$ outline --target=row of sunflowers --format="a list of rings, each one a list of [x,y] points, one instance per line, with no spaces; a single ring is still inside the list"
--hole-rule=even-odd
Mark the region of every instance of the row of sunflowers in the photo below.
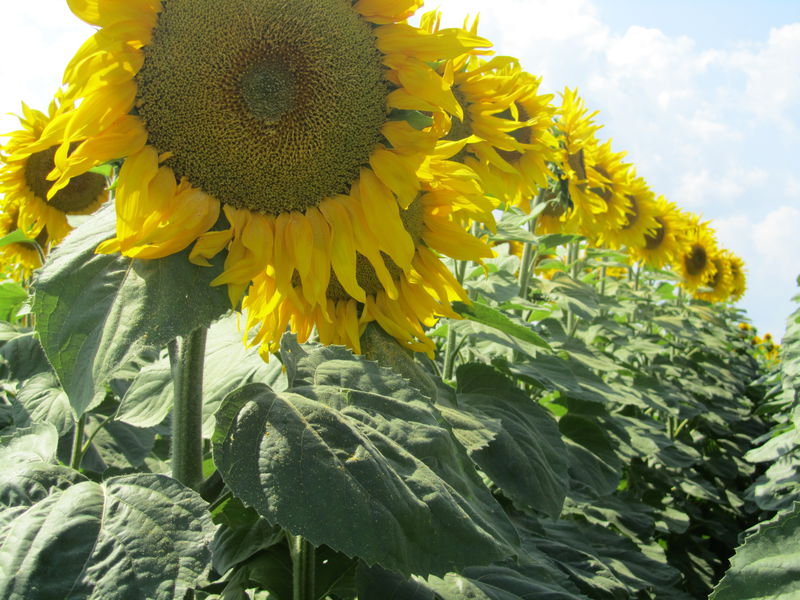
[[[591,246],[626,250],[631,262],[673,270],[686,290],[707,301],[738,300],[746,290],[743,260],[718,246],[708,224],[655,194],[622,153],[598,137],[600,126],[575,90],[564,90],[557,105],[553,95],[540,93],[540,79],[524,71],[516,58],[492,55],[490,41],[477,34],[477,19],[461,28],[442,28],[440,12],[425,12],[414,26],[409,21],[422,5],[422,0],[300,0],[284,3],[231,0],[223,4],[207,0],[67,0],[74,14],[99,29],[66,65],[63,84],[46,114],[23,105],[22,129],[8,135],[2,150],[0,234],[21,230],[25,240],[2,247],[6,271],[25,278],[70,231],[70,215],[90,214],[113,196],[117,217],[116,236],[100,245],[96,251],[146,259],[162,258],[190,248],[189,261],[202,266],[224,251],[225,269],[212,285],[226,285],[232,306],[246,309],[246,325],[265,357],[276,350],[287,325],[305,342],[315,328],[323,344],[343,344],[360,352],[360,333],[373,321],[408,348],[431,354],[435,347],[425,332],[441,316],[456,317],[450,302],[469,298],[443,259],[479,262],[494,255],[484,232],[494,230],[497,211],[515,207],[534,215],[535,233],[579,233]]]

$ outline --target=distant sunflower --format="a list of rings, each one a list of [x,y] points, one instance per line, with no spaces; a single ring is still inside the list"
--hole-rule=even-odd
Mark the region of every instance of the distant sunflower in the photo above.
[[[636,262],[642,262],[651,267],[659,269],[672,262],[679,245],[679,214],[676,206],[661,196],[655,200],[653,207],[653,217],[656,222],[656,226],[644,234],[644,244],[630,246],[628,250],[632,260]]]
[[[693,292],[715,275],[716,267],[711,259],[716,253],[716,243],[713,233],[708,227],[707,223],[701,223],[698,217],[694,215],[684,215],[681,226],[681,249],[675,256],[675,265],[676,269],[683,279],[683,286],[688,290]]]
[[[440,71],[453,77],[453,92],[463,110],[463,117],[446,117],[450,123],[447,139],[461,142],[466,145],[463,162],[479,173],[488,194],[508,205],[515,205],[530,211],[529,203],[539,189],[546,187],[551,173],[548,163],[554,161],[556,141],[551,131],[555,109],[552,105],[552,95],[539,94],[540,79],[522,70],[517,59],[505,56],[494,57],[487,61],[471,53],[466,53],[440,67]],[[429,28],[435,32],[438,28],[438,22]],[[477,20],[470,31],[476,33]]]
[[[48,115],[22,104],[22,115],[19,119],[23,129],[7,134],[8,140],[1,150],[3,164],[0,168],[0,193],[19,227],[27,236],[35,238],[46,230],[45,238],[51,243],[58,243],[72,229],[67,221],[67,215],[92,214],[108,197],[104,175],[87,172],[71,180],[67,185],[52,193],[53,182],[46,178],[54,167],[54,156],[59,144],[55,142],[41,144],[43,130],[59,115],[67,115],[72,107],[69,103],[60,105],[57,99],[50,104]]]
[[[586,225],[595,221],[597,215],[607,212],[608,204],[595,192],[602,189],[604,180],[598,171],[588,167],[596,163],[599,144],[595,134],[602,127],[593,123],[598,111],[589,113],[583,101],[577,94],[577,90],[571,90],[567,88],[562,95],[562,103],[556,110],[556,136],[558,147],[556,162],[562,177],[567,183],[571,203],[569,219],[577,219],[579,233],[592,237],[593,233]]]
[[[631,226],[640,227],[637,208],[631,198],[636,193],[642,194],[643,190],[634,191],[633,184],[634,176],[631,163],[624,162],[625,153],[613,151],[610,139],[594,148],[586,165],[588,177],[592,182],[585,194],[593,200],[587,205],[591,209],[577,214],[581,220],[580,229],[594,244],[618,248],[630,241],[629,231]]]
[[[81,172],[113,158],[124,158],[117,183],[117,235],[97,249],[142,258],[158,258],[180,251],[196,241],[190,259],[200,264],[227,248],[224,272],[213,284],[227,284],[232,303],[238,302],[251,280],[272,276],[279,294],[289,298],[297,282],[312,305],[327,306],[326,292],[332,271],[341,283],[357,287],[355,250],[380,272],[386,254],[402,272],[410,274],[415,253],[414,240],[404,228],[400,212],[413,202],[421,189],[416,175],[436,141],[435,131],[410,125],[404,110],[411,100],[462,118],[463,113],[447,82],[431,65],[490,43],[459,28],[428,33],[405,22],[423,4],[418,0],[188,0],[68,0],[75,15],[101,28],[78,52],[64,73],[70,99],[82,100],[73,114],[52,124],[44,134],[64,142],[56,154],[55,191]],[[71,143],[86,139],[73,150]]]
[[[709,276],[705,282],[703,290],[697,293],[697,297],[708,302],[724,302],[730,297],[734,284],[733,274],[730,265],[729,254],[725,251],[720,251],[711,257],[711,261],[715,268],[713,275]]]
[[[6,274],[19,281],[28,278],[34,270],[42,266],[41,257],[35,246],[28,242],[20,242],[6,245],[0,248],[0,261]],[[20,207],[15,201],[4,202],[0,214],[0,239],[22,228],[19,223]],[[47,230],[43,228],[37,236],[35,241],[43,252],[47,247]]]
[[[643,247],[646,243],[647,235],[657,230],[658,223],[655,217],[656,210],[655,195],[643,179],[632,172],[628,186],[627,192],[623,197],[611,196],[621,204],[624,211],[624,221],[618,226],[613,228],[611,219],[603,220],[606,225],[600,235],[601,241],[611,248],[618,248],[623,246],[628,248]],[[612,209],[610,208],[607,214],[611,213]]]
[[[733,282],[730,295],[731,301],[735,302],[741,299],[746,290],[746,278],[744,262],[741,258],[731,253],[729,256],[729,264]]]

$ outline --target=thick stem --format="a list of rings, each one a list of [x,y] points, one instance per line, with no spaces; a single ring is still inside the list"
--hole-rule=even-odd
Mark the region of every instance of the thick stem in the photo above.
[[[202,390],[204,359],[207,330],[204,326],[182,339],[177,351],[177,359],[173,367],[174,394],[171,461],[173,477],[188,487],[197,490],[203,481],[202,462],[202,450],[203,446],[202,431]]]
[[[315,550],[314,546],[300,536],[290,536],[289,541],[291,548],[291,554],[293,566],[293,600],[316,600],[315,595]]]
[[[442,378],[447,381],[451,380],[453,376],[457,343],[456,335],[452,320],[448,324],[448,331],[444,349],[444,364]],[[454,261],[454,273],[459,283],[463,285],[466,273],[467,261]]]
[[[73,437],[70,461],[70,467],[76,470],[80,468],[84,452],[83,451],[83,441],[86,422],[86,416],[84,413],[78,420],[75,425],[73,432]]]
[[[635,267],[634,284],[634,290],[638,291],[640,286],[640,277],[642,268],[640,263],[637,263]]]
[[[579,273],[579,265],[578,261],[579,255],[579,247],[578,242],[570,242],[568,249],[568,261],[570,270],[570,274],[573,279],[577,280]],[[566,332],[571,337],[577,328],[577,320],[576,316],[572,310],[567,309],[566,320]]]

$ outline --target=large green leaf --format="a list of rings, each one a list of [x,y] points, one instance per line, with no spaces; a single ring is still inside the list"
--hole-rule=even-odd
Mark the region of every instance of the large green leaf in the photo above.
[[[600,426],[585,417],[568,414],[559,420],[559,429],[566,439],[570,460],[569,474],[576,480],[587,486],[599,496],[611,494],[616,489],[621,477],[622,464],[615,452],[607,435]]]
[[[54,373],[48,371],[35,375],[26,381],[19,390],[16,397],[12,401],[14,423],[19,427],[25,427],[35,423],[45,422],[53,424],[61,436],[67,433],[73,428],[73,418],[68,398],[61,387]]]
[[[731,560],[730,568],[710,596],[710,600],[791,600],[800,597],[800,530],[800,503],[795,503],[793,510],[780,514],[774,519],[759,525],[756,531],[745,539],[744,544],[736,549],[736,554]]]
[[[521,508],[532,508],[554,517],[559,516],[568,486],[567,465],[567,452],[556,422],[548,411],[540,406],[506,378],[489,366],[469,363],[457,370],[459,407],[485,419],[499,420],[502,427],[496,438],[485,447],[471,451],[470,455],[487,475]]]
[[[539,348],[549,350],[550,346],[543,338],[521,322],[516,322],[500,311],[480,302],[475,302],[468,304],[461,302],[453,302],[453,309],[464,318],[493,328]]]
[[[210,562],[209,544],[214,530],[204,501],[195,493],[169,477],[143,474],[112,478],[99,484],[89,481],[69,469],[40,462],[18,464],[0,477],[0,597],[12,600],[52,600],[58,598],[79,598],[105,600],[150,598],[168,600],[183,598],[186,591],[204,582]]]
[[[266,383],[274,389],[281,389],[286,386],[282,378],[282,365],[277,359],[265,364],[255,348],[246,348],[237,325],[237,315],[230,315],[211,325],[208,332],[203,375],[203,437],[211,437],[214,430],[214,415],[226,394],[250,382]],[[172,375],[168,357],[145,366],[135,378],[125,394],[115,418],[138,427],[150,427],[161,423],[171,410],[174,396]]]
[[[478,476],[471,460],[427,399],[406,380],[377,364],[355,358],[342,348],[319,348],[308,354],[287,335],[282,342],[287,373],[293,386],[289,392],[276,393],[263,384],[250,384],[230,394],[219,409],[213,443],[215,461],[229,489],[268,520],[310,540],[315,545],[325,544],[342,553],[406,573],[443,573],[463,565],[483,563],[512,555],[517,542],[515,529]]]
[[[186,335],[198,327],[208,325],[230,307],[224,287],[210,287],[209,282],[221,272],[220,256],[212,268],[199,267],[187,262],[187,251],[159,260],[134,260],[117,255],[98,255],[93,252],[98,244],[113,235],[115,226],[113,207],[109,206],[72,232],[52,253],[35,280],[33,308],[42,345],[64,388],[76,413],[80,415],[103,398],[106,385],[118,369],[148,348],[160,348],[178,335]]]
[[[0,282],[0,319],[7,321],[15,321],[19,309],[28,298],[28,293],[20,284],[11,280]],[[2,240],[0,240],[0,245],[2,245]]]

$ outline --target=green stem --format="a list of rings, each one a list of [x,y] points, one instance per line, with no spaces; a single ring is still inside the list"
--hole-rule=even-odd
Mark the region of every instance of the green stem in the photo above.
[[[306,540],[300,536],[290,536],[289,539],[293,568],[293,600],[316,600],[315,595],[315,548]]]
[[[457,344],[456,333],[453,326],[453,321],[449,320],[447,336],[445,343],[444,354],[444,362],[442,378],[447,381],[451,380],[453,376]],[[459,283],[463,285],[466,273],[467,261],[454,261],[454,273]]]
[[[572,279],[577,280],[579,272],[578,264],[579,250],[578,242],[570,242],[568,248],[568,262]],[[566,333],[571,337],[577,329],[577,319],[572,310],[567,309],[566,320]]]
[[[634,283],[634,291],[638,291],[640,287],[640,277],[642,268],[640,263],[637,263],[634,268],[635,268]]]
[[[76,470],[78,470],[82,461],[83,455],[83,440],[86,421],[86,415],[84,414],[79,418],[74,427],[70,463],[70,467]]]
[[[202,464],[202,451],[203,447],[202,430],[202,389],[204,360],[207,330],[202,326],[180,341],[176,353],[170,347],[170,357],[177,353],[177,359],[173,364],[174,401],[173,410],[171,462],[173,477],[188,487],[197,490],[203,481]]]

